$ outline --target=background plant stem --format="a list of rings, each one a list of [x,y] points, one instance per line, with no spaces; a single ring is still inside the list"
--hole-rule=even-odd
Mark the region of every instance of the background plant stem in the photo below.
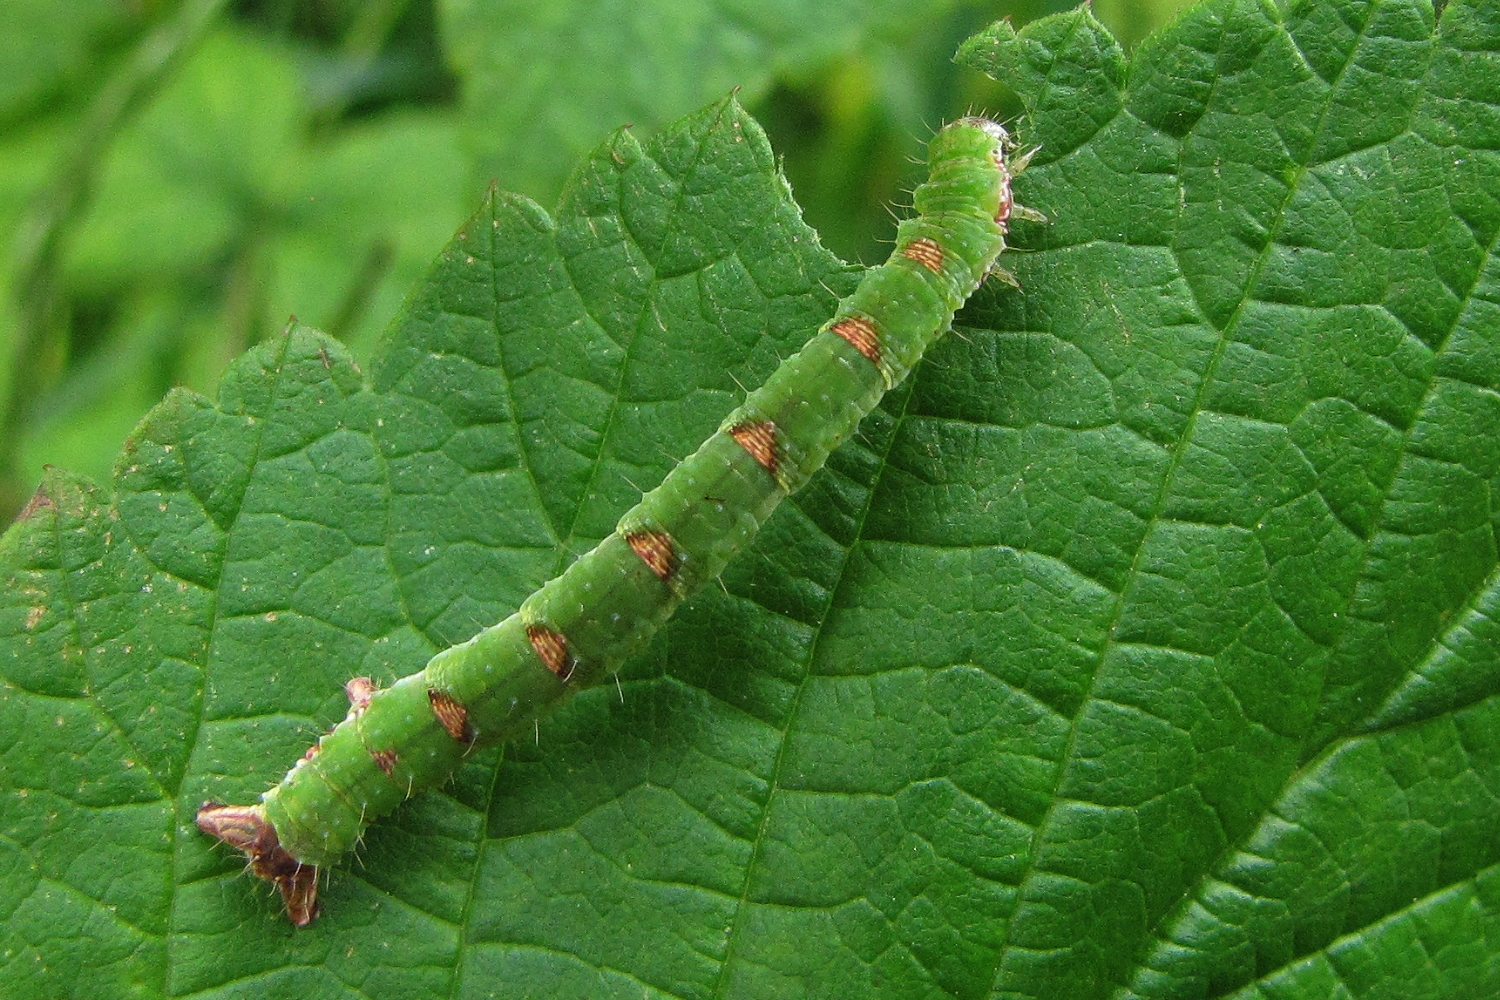
[[[228,0],[186,0],[173,16],[146,34],[97,92],[70,147],[62,154],[53,183],[40,192],[17,231],[14,299],[18,304],[9,393],[0,412],[0,517],[7,521],[20,509],[30,488],[19,463],[27,417],[37,399],[54,383],[64,363],[68,347],[63,303],[58,294],[58,272],[70,228],[88,204],[99,164],[126,122],[147,102],[222,14]]]

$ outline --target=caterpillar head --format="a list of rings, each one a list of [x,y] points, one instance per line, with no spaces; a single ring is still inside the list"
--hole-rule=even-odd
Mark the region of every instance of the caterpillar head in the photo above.
[[[983,131],[996,140],[1002,151],[1012,148],[1013,142],[1007,130],[999,123],[990,119],[979,116],[968,116],[957,120],[956,124],[977,128]]]

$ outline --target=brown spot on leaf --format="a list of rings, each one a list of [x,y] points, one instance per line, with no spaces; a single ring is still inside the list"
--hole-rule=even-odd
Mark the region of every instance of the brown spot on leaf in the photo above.
[[[774,423],[767,421],[747,421],[730,429],[730,436],[750,454],[752,458],[774,476],[777,472],[779,464],[779,457]]]
[[[262,806],[228,806],[208,801],[197,812],[196,822],[201,830],[245,854],[253,874],[272,883],[280,892],[289,919],[297,927],[308,926],[318,915],[317,888],[318,871],[315,866],[302,864],[281,847],[275,828],[266,820]]]
[[[935,241],[926,237],[919,237],[903,247],[902,252],[904,256],[924,266],[934,273],[941,273],[944,260],[944,252],[941,246]]]
[[[833,332],[853,346],[864,356],[878,367],[881,362],[881,351],[878,331],[873,322],[865,317],[854,316],[843,319],[829,327]]]
[[[562,680],[566,681],[571,677],[575,664],[566,639],[562,634],[542,624],[534,623],[526,627],[527,636],[533,648],[545,666]]]
[[[377,751],[371,751],[370,755],[372,759],[387,777],[391,777],[398,760],[397,753],[392,749]]]
[[[467,709],[453,697],[435,688],[428,689],[429,701],[436,717],[446,732],[455,740],[466,744],[473,741],[473,734],[468,724]]]
[[[25,628],[28,632],[34,628],[46,613],[46,607],[43,605],[37,605],[29,608],[25,620]]]
[[[630,547],[654,574],[664,582],[670,582],[676,574],[679,567],[679,559],[671,538],[666,532],[651,530],[637,530],[627,534],[625,538]]]
[[[55,507],[54,501],[46,491],[45,485],[40,485],[16,518],[17,522],[25,521],[41,510]]]

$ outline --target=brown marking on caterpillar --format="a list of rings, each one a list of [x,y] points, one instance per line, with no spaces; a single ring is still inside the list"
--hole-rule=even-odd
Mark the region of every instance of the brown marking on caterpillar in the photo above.
[[[392,777],[394,769],[398,761],[397,753],[392,749],[377,751],[371,751],[370,755],[372,759],[387,777]]]
[[[350,716],[356,716],[364,711],[368,706],[371,699],[378,689],[372,680],[367,677],[356,677],[349,680],[345,685],[344,689],[351,705]]]
[[[560,633],[540,623],[534,623],[526,626],[526,634],[533,648],[544,665],[564,682],[570,678],[575,666],[574,660],[569,650],[566,638]]]
[[[318,917],[320,909],[317,899],[318,873],[316,866],[302,864],[281,847],[274,827],[266,820],[261,806],[229,806],[207,801],[197,813],[196,822],[202,831],[245,854],[253,874],[272,883],[280,893],[289,919],[296,927],[305,927]]]
[[[435,688],[428,688],[429,701],[436,717],[446,732],[456,741],[467,744],[473,741],[474,735],[468,724],[467,709],[450,695]]]
[[[352,706],[346,716],[346,721],[356,718],[368,707],[371,697],[379,690],[369,677],[355,677],[346,682],[345,692]],[[321,750],[321,740],[309,747],[302,758],[306,761],[312,761]]]
[[[941,273],[945,257],[943,249],[935,240],[925,237],[919,237],[906,245],[902,250],[902,254],[909,259],[922,265],[935,273]]]
[[[873,321],[861,316],[853,316],[841,320],[831,326],[830,330],[850,344],[877,367],[881,365],[882,354],[879,339],[879,333]]]
[[[778,473],[779,461],[779,451],[777,446],[775,425],[770,421],[760,420],[741,423],[731,428],[729,432],[732,438],[751,455],[754,460],[774,476]]]
[[[635,553],[658,578],[664,582],[670,582],[678,570],[680,561],[670,535],[661,531],[643,529],[628,533],[624,538]]]
[[[276,834],[265,820],[260,806],[230,806],[210,801],[202,805],[196,816],[196,823],[202,831],[247,854],[269,850],[267,839],[276,840]]]
[[[296,927],[305,927],[318,917],[321,907],[317,900],[318,886],[318,867],[292,862],[295,866],[288,875],[277,876],[273,881],[281,894],[288,917]],[[290,859],[290,855],[280,851],[285,858]]]

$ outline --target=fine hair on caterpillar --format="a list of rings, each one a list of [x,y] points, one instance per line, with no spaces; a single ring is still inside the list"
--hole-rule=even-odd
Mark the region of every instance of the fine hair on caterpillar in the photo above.
[[[606,679],[645,645],[682,602],[718,577],[728,561],[747,546],[781,500],[801,488],[889,390],[903,381],[974,290],[992,273],[1013,284],[1015,280],[995,267],[1011,219],[1039,216],[1014,204],[1010,180],[1030,156],[1010,158],[1015,146],[1005,128],[987,119],[967,116],[940,129],[929,142],[929,178],[912,193],[916,215],[899,223],[893,252],[886,263],[871,269],[799,351],[787,359],[724,420],[720,428],[619,519],[615,532],[524,601],[508,619],[433,657],[422,670],[379,690],[367,677],[346,684],[350,707],[346,718],[321,738],[256,805],[205,804],[196,818],[200,829],[246,854],[250,871],[277,887],[292,923],[302,927],[318,917],[318,873],[356,845],[365,827],[419,790],[442,784],[473,749],[532,734],[539,716],[578,690]]]

